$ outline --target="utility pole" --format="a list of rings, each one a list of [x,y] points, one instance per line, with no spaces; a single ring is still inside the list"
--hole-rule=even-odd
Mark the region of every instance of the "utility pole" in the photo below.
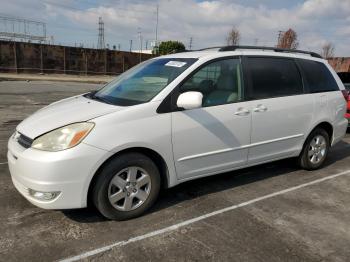
[[[189,48],[189,50],[192,50],[193,39],[194,38],[190,37]]]
[[[139,62],[143,61],[142,60],[142,40],[143,42],[142,37],[142,35],[141,28],[138,28],[138,33],[140,45],[139,56]]]
[[[16,41],[13,41],[13,48],[14,58],[14,62],[15,72],[18,73],[18,69],[17,54],[17,50]]]
[[[99,16],[99,20],[98,25],[99,25],[98,30],[98,40],[97,49],[104,49],[105,47],[104,30],[104,23],[101,16],[100,18]]]
[[[158,29],[159,13],[159,4],[157,4],[156,9],[156,23],[155,38],[155,44],[156,54],[158,54]]]
[[[130,47],[129,51],[131,52],[132,50],[132,44],[133,40],[130,40]]]

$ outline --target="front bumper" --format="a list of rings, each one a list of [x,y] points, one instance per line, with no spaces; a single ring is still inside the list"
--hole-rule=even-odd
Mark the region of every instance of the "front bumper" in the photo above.
[[[39,207],[47,209],[65,209],[86,207],[88,188],[93,175],[104,160],[108,152],[86,144],[82,143],[75,147],[70,149],[57,152],[48,152],[37,150],[31,148],[27,149],[18,144],[16,140],[11,137],[8,143],[8,151],[7,155],[9,168],[14,186],[21,194],[33,204]],[[52,200],[39,200],[33,197],[28,193],[32,190],[43,192],[60,192],[58,196]]]

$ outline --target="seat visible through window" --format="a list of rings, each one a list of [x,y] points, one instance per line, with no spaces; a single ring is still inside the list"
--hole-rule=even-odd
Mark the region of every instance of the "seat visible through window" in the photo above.
[[[236,102],[240,101],[242,98],[242,80],[240,64],[240,59],[225,59],[206,65],[193,75],[190,79],[185,82],[179,92],[196,91],[203,93],[203,107],[212,106]]]
[[[222,104],[230,103],[236,101],[238,97],[237,78],[237,74],[232,70],[224,64],[222,66],[220,75],[217,80],[216,87],[215,89],[206,96],[203,102],[203,106],[208,106]]]

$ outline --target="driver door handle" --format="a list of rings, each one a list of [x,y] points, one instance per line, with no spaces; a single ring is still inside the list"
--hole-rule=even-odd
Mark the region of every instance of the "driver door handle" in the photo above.
[[[259,105],[255,108],[252,110],[255,112],[263,112],[267,111],[267,107],[263,105],[259,104],[261,105]]]
[[[250,111],[244,108],[238,108],[238,112],[237,110],[234,114],[238,116],[244,116],[249,114],[250,112]]]

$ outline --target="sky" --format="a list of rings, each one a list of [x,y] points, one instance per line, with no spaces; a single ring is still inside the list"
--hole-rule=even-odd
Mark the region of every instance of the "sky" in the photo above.
[[[129,50],[130,40],[134,41],[132,49],[140,49],[139,32],[142,36],[144,49],[147,41],[148,48],[154,42],[156,25],[156,7],[159,6],[158,40],[162,41],[169,40],[177,40],[183,42],[188,49],[192,37],[192,49],[198,49],[213,46],[225,45],[228,32],[234,27],[240,31],[241,35],[240,45],[251,45],[276,46],[278,31],[285,31],[291,28],[298,33],[299,49],[320,52],[322,45],[328,42],[334,43],[336,56],[350,56],[350,0],[219,0],[211,1],[189,0],[85,0],[0,0],[0,15],[12,16],[41,21],[47,23],[47,36],[53,36],[54,44],[73,45],[78,45],[82,44],[86,47],[96,47],[98,38],[98,18],[102,17],[105,29],[105,42],[111,47],[120,45],[121,50]],[[0,24],[0,31],[4,28],[8,31],[8,25]],[[33,27],[29,29],[35,33],[40,29]]]

